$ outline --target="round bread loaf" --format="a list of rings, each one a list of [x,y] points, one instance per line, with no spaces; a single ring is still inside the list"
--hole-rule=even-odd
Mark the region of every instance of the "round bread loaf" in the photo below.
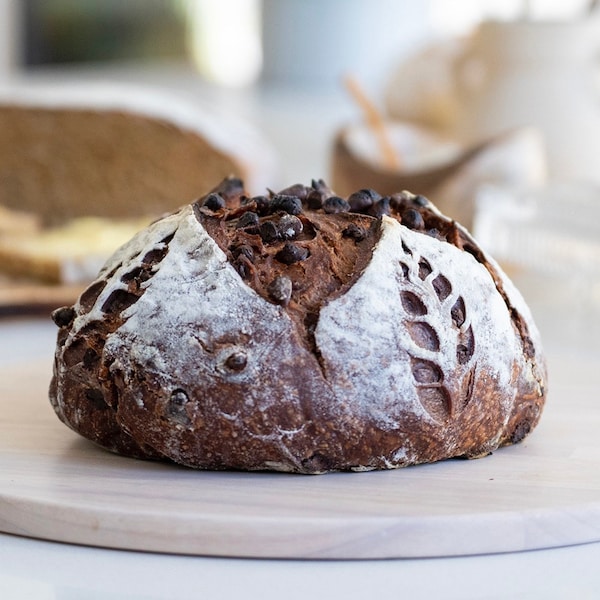
[[[362,190],[340,199],[321,180],[256,197],[246,196],[241,180],[228,178],[206,196],[149,226],[116,252],[74,306],[56,310],[53,317],[59,329],[50,399],[57,414],[71,428],[109,450],[135,457],[162,459],[201,469],[275,470],[306,473],[394,468],[456,457],[476,458],[523,439],[538,422],[546,395],[546,371],[538,333],[523,299],[497,265],[479,247],[464,228],[444,216],[423,197],[404,192],[383,198],[373,190]]]

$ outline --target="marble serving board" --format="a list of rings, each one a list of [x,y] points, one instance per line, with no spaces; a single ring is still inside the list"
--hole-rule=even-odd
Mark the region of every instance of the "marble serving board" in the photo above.
[[[342,559],[454,556],[527,550],[600,541],[600,387],[595,379],[597,360],[554,356],[551,361],[551,393],[541,424],[526,441],[475,461],[456,460],[393,471],[310,476],[270,473],[199,472],[166,464],[139,461],[109,454],[76,435],[57,420],[46,398],[51,365],[38,363],[0,369],[0,532],[99,547],[217,556]]]

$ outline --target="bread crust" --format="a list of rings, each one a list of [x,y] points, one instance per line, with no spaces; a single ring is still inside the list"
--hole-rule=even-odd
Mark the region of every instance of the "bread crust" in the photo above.
[[[210,209],[206,197],[151,225],[116,252],[77,303],[54,314],[60,328],[49,399],[61,420],[102,447],[130,456],[168,460],[199,469],[277,470],[303,473],[394,468],[457,457],[479,457],[524,438],[539,421],[546,394],[546,373],[539,335],[524,301],[493,260],[486,256],[463,228],[441,215],[428,201],[405,192],[385,215],[308,208],[309,187],[296,192],[302,201],[302,233],[295,232],[291,265],[283,261],[281,251],[290,240],[263,238],[257,227],[268,221],[278,225],[288,212],[272,209],[260,215],[259,200],[217,187],[226,205]],[[237,227],[242,214],[256,211],[260,222],[247,229]],[[290,281],[289,292],[274,296],[273,282]],[[364,235],[349,234],[349,223],[357,224]],[[425,227],[410,213],[409,209],[419,212]]]

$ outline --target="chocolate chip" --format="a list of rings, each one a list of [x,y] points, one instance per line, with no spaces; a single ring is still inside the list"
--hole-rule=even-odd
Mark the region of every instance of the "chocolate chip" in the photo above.
[[[333,192],[323,179],[314,180],[314,178],[311,182],[311,188],[315,191],[322,193],[328,197],[334,195]]]
[[[243,181],[239,178],[233,176],[229,176],[224,179],[217,187],[212,190],[212,193],[215,193],[226,199],[234,198],[243,194],[244,188]]]
[[[316,210],[322,208],[323,204],[327,197],[326,195],[321,192],[316,190],[312,190],[307,197],[306,201],[309,208]]]
[[[429,202],[429,201],[425,196],[421,195],[416,195],[413,199],[413,201],[417,206],[424,207],[428,206]]]
[[[404,191],[397,193],[390,195],[390,204],[391,208],[400,212],[401,210],[412,202],[413,196],[410,192]]]
[[[420,231],[425,229],[425,223],[421,214],[417,210],[413,209],[406,209],[402,214],[401,219],[401,223],[410,229]]]
[[[277,194],[271,199],[269,208],[271,212],[275,212],[282,211],[292,215],[299,215],[302,211],[302,203],[299,197]]]
[[[292,291],[292,282],[288,277],[282,276],[278,276],[267,286],[267,291],[272,300],[278,304],[285,306],[289,303]]]
[[[353,212],[363,212],[382,197],[375,191],[369,188],[365,188],[353,193],[349,196],[348,201],[350,208]]]
[[[242,255],[235,261],[234,266],[236,270],[241,277],[246,280],[250,279],[255,271],[254,267],[251,261],[245,256]]]
[[[345,200],[340,197],[336,196],[332,196],[323,201],[323,210],[328,214],[334,214],[344,212],[348,212],[350,209],[350,204]]]
[[[271,243],[277,240],[279,236],[279,232],[276,224],[272,221],[266,221],[260,224],[259,233],[262,240],[265,244]]]
[[[202,204],[203,207],[207,208],[212,211],[217,211],[225,207],[225,201],[222,196],[217,193],[210,193],[204,200]]]
[[[303,230],[303,226],[302,222],[298,217],[288,214],[284,214],[276,224],[279,238],[285,240],[290,240],[296,238]]]
[[[256,210],[259,215],[264,215],[268,214],[270,207],[270,200],[268,197],[261,195],[252,198],[252,200],[256,206]]]
[[[294,196],[300,198],[301,200],[305,200],[310,192],[312,190],[306,186],[302,184],[294,184],[280,191],[277,195]]]
[[[305,260],[309,255],[308,249],[296,245],[289,242],[287,242],[284,246],[275,256],[278,261],[288,265]]]
[[[312,189],[307,196],[306,201],[309,208],[316,210],[322,208],[323,204],[329,197],[334,196],[333,192],[322,179],[317,180],[312,180],[311,185]]]
[[[378,218],[390,214],[390,197],[383,197],[378,201],[368,208],[366,212],[371,216]]]
[[[358,242],[362,241],[366,238],[367,234],[365,229],[353,223],[349,224],[342,232],[342,236],[345,237],[350,238]]]
[[[251,261],[255,260],[254,259],[254,251],[252,247],[246,244],[242,244],[242,245],[231,248],[232,254],[236,259],[242,256],[246,258]]]
[[[247,211],[237,220],[236,228],[241,229],[241,228],[245,229],[250,228],[250,229],[257,228],[259,221],[259,217],[257,213],[251,211]]]
[[[59,308],[52,312],[51,317],[55,324],[60,328],[67,327],[72,323],[75,317],[76,313],[74,307],[63,307]]]
[[[232,371],[238,372],[243,371],[247,364],[247,359],[246,354],[240,351],[236,351],[227,358],[225,362],[225,366]]]

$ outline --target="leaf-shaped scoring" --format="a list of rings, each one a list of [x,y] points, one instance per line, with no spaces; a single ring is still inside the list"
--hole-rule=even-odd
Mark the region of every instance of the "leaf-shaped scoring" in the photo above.
[[[415,247],[410,247],[405,241],[402,245],[405,255],[400,263],[401,283],[400,302],[404,310],[403,321],[413,343],[410,351],[412,374],[420,403],[435,421],[443,422],[456,417],[470,402],[474,383],[475,367],[471,364],[475,349],[475,336],[464,298],[457,291],[447,276],[438,270],[432,257],[421,256]]]

